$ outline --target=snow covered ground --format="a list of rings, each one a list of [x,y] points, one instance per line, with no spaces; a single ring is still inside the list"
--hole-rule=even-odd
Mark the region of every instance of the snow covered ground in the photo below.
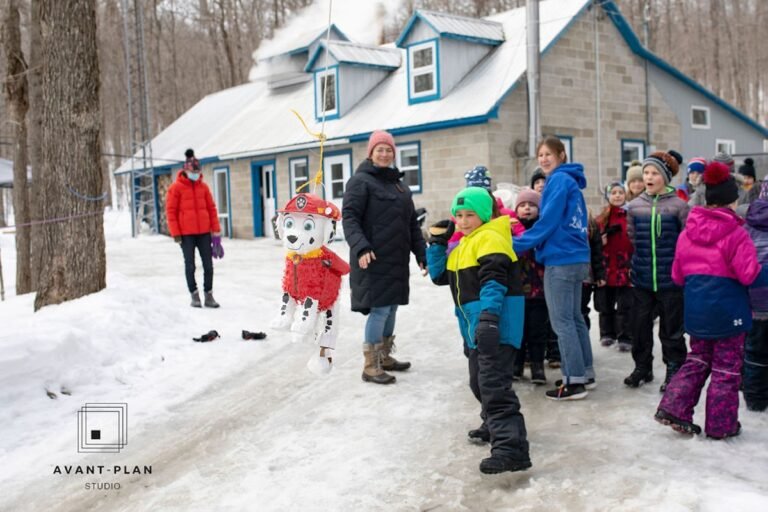
[[[138,510],[639,510],[764,511],[768,509],[768,416],[740,409],[743,436],[725,442],[684,438],[652,421],[659,400],[658,383],[632,391],[620,383],[632,367],[630,355],[594,345],[599,386],[584,402],[558,403],[545,400],[542,389],[524,381],[516,386],[527,422],[533,468],[520,474],[481,475],[476,467],[489,450],[466,442],[466,430],[478,426],[478,407],[467,386],[466,367],[447,289],[435,287],[413,267],[411,305],[400,309],[397,330],[399,355],[414,362],[411,371],[399,375],[394,387],[361,383],[363,316],[349,313],[348,288],[342,292],[345,311],[334,372],[327,378],[314,377],[304,366],[314,347],[290,342],[289,335],[268,330],[279,296],[282,249],[272,241],[224,241],[226,257],[216,264],[215,295],[223,308],[215,310],[189,308],[179,246],[162,236],[131,237],[128,213],[106,213],[108,288],[99,293],[32,314],[33,295],[17,297],[13,291],[14,257],[13,234],[0,234],[6,300],[0,306],[0,510]],[[82,454],[77,451],[77,409],[90,403],[128,403],[128,444],[118,454]],[[56,475],[56,466],[107,467],[153,466],[151,474]],[[191,337],[216,328],[223,338],[212,343],[193,343]],[[266,341],[241,341],[240,330],[269,332]],[[119,485],[120,489],[87,489],[93,483]],[[335,244],[333,249],[346,258],[346,245]],[[656,374],[663,375],[657,346]],[[559,377],[549,369],[550,382]]]

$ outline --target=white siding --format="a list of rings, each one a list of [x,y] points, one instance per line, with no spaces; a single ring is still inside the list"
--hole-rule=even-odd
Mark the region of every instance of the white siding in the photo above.
[[[448,39],[441,39],[439,43],[439,57],[441,97],[445,97],[464,77],[476,64],[492,50],[490,46],[454,40]]]

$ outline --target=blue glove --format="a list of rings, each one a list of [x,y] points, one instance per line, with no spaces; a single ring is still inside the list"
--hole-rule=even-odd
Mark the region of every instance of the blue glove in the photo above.
[[[212,252],[212,258],[222,259],[224,256],[224,252],[223,248],[221,244],[221,237],[213,235],[211,244]]]

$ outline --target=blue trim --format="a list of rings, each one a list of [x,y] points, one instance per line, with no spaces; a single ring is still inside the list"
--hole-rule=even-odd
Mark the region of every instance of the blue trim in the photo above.
[[[569,135],[563,135],[555,134],[555,137],[559,138],[561,141],[566,140],[568,139],[571,152],[571,153],[567,155],[568,161],[569,162],[575,162],[573,154],[574,151],[573,146],[573,136]]]
[[[155,217],[156,225],[158,230],[158,234],[160,234],[160,217],[159,213],[160,207],[159,201],[158,186],[158,179],[160,175],[153,172],[153,190],[155,213]]]
[[[602,7],[634,53],[642,58],[646,59],[656,66],[701,94],[714,103],[760,132],[764,138],[768,138],[768,128],[764,127],[748,116],[716,95],[668,63],[645,48],[620,12],[618,8],[612,0],[606,0],[602,3]]]
[[[153,176],[156,177],[168,174],[172,174],[172,166],[168,166],[166,167],[153,168]]]
[[[262,185],[261,180],[261,170],[263,166],[269,165],[273,165],[273,187],[277,176],[275,159],[267,160],[252,161],[250,165],[251,169],[251,181],[252,201],[254,237],[262,237],[266,236],[264,232],[264,220],[262,210],[263,208],[261,190]],[[276,194],[274,194],[274,199],[276,203]]]
[[[641,161],[645,158],[647,151],[647,142],[642,139],[633,139],[621,138],[620,141],[620,157],[619,159],[621,167],[621,181],[626,183],[626,172],[628,169],[628,165],[625,169],[624,163],[625,163],[623,152],[624,154],[624,143],[639,143],[643,145],[643,157]]]
[[[292,197],[296,192],[296,183],[294,177],[293,171],[293,167],[292,163],[295,161],[304,161],[307,167],[307,179],[310,180],[309,171],[309,161],[308,156],[302,156],[298,157],[290,157],[288,161],[288,168],[289,196]]]
[[[319,57],[322,50],[326,50],[336,63],[336,65],[341,64],[359,67],[378,69],[389,71],[397,69],[399,66],[389,66],[363,63],[355,61],[343,60],[338,59],[333,53],[334,52],[328,50],[324,42],[321,42],[309,59],[307,64],[304,68],[304,72],[313,72],[322,69],[324,70],[324,66],[315,70],[314,66],[315,62]]]
[[[406,47],[407,77],[407,83],[408,99],[409,105],[440,99],[441,95],[440,66],[440,60],[439,39],[435,38],[412,43]],[[410,48],[414,46],[427,44],[432,42],[435,84],[435,93],[429,95],[421,96],[414,98],[412,93],[411,70],[410,54],[411,54]]]
[[[266,59],[262,59],[265,61],[269,61],[278,57],[286,55],[293,56],[304,52],[308,52],[310,47],[319,40],[325,37],[327,31],[325,28],[321,33],[306,46],[302,47],[279,54],[274,55]],[[346,41],[350,41],[349,37],[340,30],[335,24],[331,24],[331,30],[335,32],[339,37],[340,35],[340,40]]]
[[[339,150],[329,152],[325,152],[323,156],[324,158],[342,155],[349,155],[349,177],[351,178],[354,172],[352,165],[353,165],[353,153],[351,148],[347,149]],[[323,195],[324,200],[325,198],[325,181],[322,187]],[[343,182],[343,187],[345,191],[348,179]],[[325,180],[325,169],[323,169],[324,178]],[[325,160],[322,165],[325,166]],[[332,196],[330,200],[333,200]]]
[[[326,121],[337,119],[339,119],[341,110],[339,92],[339,64],[327,67],[327,71],[334,73],[334,79],[335,99],[336,113],[334,114],[324,116]],[[322,71],[316,71],[313,73],[314,91],[315,117],[317,122],[322,122],[322,114],[318,108],[318,75],[326,71],[324,68]]]
[[[363,63],[352,61],[337,61],[341,64],[347,65],[347,66],[360,68],[380,70],[387,71],[392,71],[398,69],[398,66],[389,66]]]
[[[492,39],[469,36],[458,34],[445,32],[441,32],[440,36],[447,39],[451,39],[492,46],[495,47],[500,45],[505,42],[503,39],[501,40]]]
[[[216,178],[216,171],[224,171],[226,176],[227,198],[227,204],[228,208],[227,215],[227,219],[229,238],[233,238],[232,206],[232,200],[230,182],[230,169],[229,165],[221,165],[223,166],[216,167],[212,169],[214,183],[213,184],[215,190],[217,185]],[[218,204],[217,206],[217,212],[218,210]]]
[[[415,194],[420,194],[423,192],[422,177],[422,169],[421,148],[421,144],[419,139],[414,141],[398,141],[397,144],[398,149],[404,146],[416,144],[418,163],[417,174],[417,178],[418,184],[416,189],[411,188],[411,191]]]

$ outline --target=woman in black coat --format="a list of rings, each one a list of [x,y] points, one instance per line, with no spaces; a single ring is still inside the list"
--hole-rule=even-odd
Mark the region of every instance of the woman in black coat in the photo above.
[[[384,384],[394,383],[395,377],[384,372],[408,370],[410,362],[399,362],[390,355],[393,348],[395,319],[398,306],[408,304],[409,294],[409,272],[410,252],[414,254],[421,268],[426,269],[425,243],[417,219],[410,189],[401,179],[402,174],[395,166],[395,145],[393,137],[385,131],[374,131],[368,142],[368,158],[360,164],[353,177],[348,181],[344,195],[342,214],[344,234],[350,248],[352,310],[368,314],[363,347],[365,362],[362,381]]]

